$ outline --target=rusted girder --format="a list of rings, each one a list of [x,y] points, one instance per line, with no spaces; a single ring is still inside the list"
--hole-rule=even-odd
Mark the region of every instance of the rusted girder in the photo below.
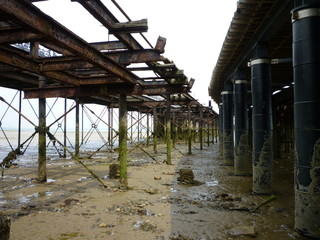
[[[127,101],[128,107],[138,107],[155,108],[153,107],[161,108],[166,107],[166,101],[128,101],[128,103]],[[189,104],[194,105],[198,104],[198,102],[194,100],[195,101],[171,101],[171,105],[177,105],[181,106],[182,105],[187,105]],[[111,107],[117,108],[118,107],[118,103],[111,103],[110,106]]]
[[[164,59],[160,54],[155,51],[150,49],[145,49],[147,50],[126,51],[103,53],[109,58],[120,64],[125,64],[125,65],[133,63],[142,63],[152,61],[160,61]],[[92,68],[96,66],[83,60],[76,57],[52,57],[50,58],[41,58],[41,64],[39,67],[40,71],[48,71],[69,70],[87,68]]]
[[[167,86],[161,86],[149,88],[143,88],[136,84],[134,87],[115,84],[116,85],[89,85],[77,87],[52,87],[29,89],[24,89],[24,95],[26,99],[39,98],[65,97],[71,98],[75,97],[96,96],[102,96],[122,94],[133,95],[158,95],[180,93],[184,92],[188,92],[191,90],[186,87],[165,85]]]
[[[20,24],[26,25],[32,29],[37,31],[54,41],[58,45],[63,48],[88,61],[96,66],[98,66],[105,70],[110,72],[132,84],[136,84],[136,76],[112,60],[102,54],[96,49],[64,27],[42,12],[37,8],[28,2],[21,0],[12,1],[0,0],[0,11],[13,17],[11,20]],[[89,1],[93,3],[97,1]]]
[[[37,41],[43,38],[41,35],[27,30],[21,29],[12,29],[8,30],[1,30],[0,33],[0,43],[5,43],[9,44],[16,43],[22,43],[26,42]]]
[[[17,67],[24,70],[35,73],[40,74],[40,72],[38,68],[38,64],[32,59],[31,58],[26,56],[26,55],[23,56],[4,47],[0,47],[0,62],[5,63],[12,66]],[[58,80],[58,81],[66,83],[77,86],[79,85],[79,79],[67,74],[60,72],[44,72],[46,73],[41,73],[41,75]]]
[[[100,51],[107,50],[114,50],[123,49],[127,49],[126,45],[119,41],[110,41],[106,42],[94,42],[89,44],[94,47],[98,50]]]
[[[89,12],[104,26],[108,29],[112,29],[115,24],[119,22],[115,16],[108,10],[100,0],[91,1],[81,0],[73,0],[71,1],[78,2]],[[114,35],[122,42],[126,45],[128,49],[132,50],[136,50],[143,49],[143,48],[130,34],[122,33],[115,33]]]
[[[147,19],[141,19],[143,20],[125,22],[123,23],[115,23],[109,31],[110,34],[121,33],[134,33],[147,32],[148,28],[147,21]]]

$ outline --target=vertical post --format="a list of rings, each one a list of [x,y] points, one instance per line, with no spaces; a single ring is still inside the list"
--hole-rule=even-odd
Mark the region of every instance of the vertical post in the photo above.
[[[81,104],[82,113],[81,116],[81,144],[83,144],[84,138],[84,104]]]
[[[18,140],[19,154],[21,153],[20,149],[21,141],[21,114],[20,115],[19,113],[18,120]],[[21,113],[22,109],[22,92],[20,89],[19,94],[19,112]]]
[[[153,110],[153,118],[154,122],[153,126],[154,124],[153,131],[153,149],[155,154],[157,154],[157,134],[158,134],[157,132],[158,128],[157,117],[157,110],[155,107]]]
[[[39,128],[38,149],[38,154],[39,152],[38,161],[38,179],[36,179],[40,182],[46,182],[47,180],[46,165],[46,99],[44,98],[40,98],[39,101]]]
[[[192,105],[188,104],[188,127],[187,125],[188,129],[187,131],[188,133],[188,154],[191,155],[192,153],[192,134],[191,127],[192,129],[191,113],[191,106]]]
[[[238,71],[236,74],[236,78],[234,82],[234,88],[235,92],[234,95],[235,131],[235,154],[234,169],[235,175],[242,176],[249,174],[249,167],[248,144],[248,127],[247,104],[248,106],[247,99],[247,81],[245,80],[242,72]]]
[[[271,87],[271,79],[270,60],[268,57],[268,52],[265,44],[261,43],[254,48],[253,60],[251,62],[251,73],[252,103],[253,107],[252,117],[253,149],[253,192],[260,194],[271,194],[272,176],[272,163],[273,159],[272,142],[272,133],[273,129],[272,120],[272,109],[271,100],[272,96]]]
[[[319,93],[320,85],[319,79],[320,73],[320,54],[319,50],[320,36],[320,6],[319,1],[304,0],[306,1],[295,1],[296,8],[292,10],[293,52],[294,101],[294,115],[295,145],[295,227],[296,231],[303,235],[316,239],[320,239],[320,141],[320,118],[319,114],[320,104],[320,97]]]
[[[130,118],[130,122],[131,126],[130,131],[130,136],[131,144],[132,144],[134,139],[133,134],[133,111],[131,111]]]
[[[146,132],[147,136],[147,147],[149,147],[149,136],[150,138],[149,133],[150,124],[149,121],[149,113],[145,113],[147,114],[147,130],[146,128],[147,134]]]
[[[128,185],[127,174],[127,106],[126,95],[121,94],[119,100],[119,154],[120,174],[119,187],[123,189],[127,189]]]
[[[68,145],[67,144],[67,128],[66,130],[67,126],[67,118],[66,114],[67,110],[67,100],[65,97],[64,102],[64,115],[65,113],[64,118],[64,146]],[[64,148],[63,156],[65,159],[66,155],[66,148]]]
[[[209,148],[210,144],[210,124],[209,117],[206,118],[207,130],[207,145]]]
[[[199,129],[199,134],[200,146],[200,150],[203,150],[203,114],[202,107],[198,108],[200,109],[200,114]]]
[[[172,133],[173,137],[172,135],[172,141],[173,139],[172,143],[174,148],[176,147],[177,135],[176,119],[176,115],[173,111],[172,116],[172,131],[173,129]]]
[[[79,102],[80,101],[76,100],[76,103],[75,122],[76,120],[75,125],[75,156],[78,157],[79,157],[80,140],[80,136],[79,129],[80,131],[79,120],[80,120],[79,117],[79,110],[80,112],[79,106]]]
[[[137,135],[138,143],[140,142],[140,113],[138,110],[138,115],[137,120],[138,118],[137,122],[138,121],[137,125],[137,129],[138,137]]]
[[[167,94],[167,99],[166,104],[167,102],[166,113],[166,136],[167,154],[167,158],[166,163],[169,165],[173,164],[172,163],[171,154],[171,147],[172,149],[171,143],[172,145],[171,138],[171,115],[170,110],[171,112],[171,107],[170,94]]]
[[[219,120],[218,118],[219,122],[219,148],[221,156],[223,156],[223,103],[221,103],[223,102],[219,103]]]
[[[234,156],[233,135],[233,93],[232,89],[228,89],[228,90],[222,92],[223,104],[223,163],[228,166],[233,166],[234,164]]]

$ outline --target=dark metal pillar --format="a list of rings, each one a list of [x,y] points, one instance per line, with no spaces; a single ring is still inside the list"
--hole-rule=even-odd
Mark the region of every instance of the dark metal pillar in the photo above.
[[[265,44],[261,43],[256,45],[251,62],[251,73],[252,103],[253,107],[252,112],[253,153],[253,192],[260,194],[271,194],[272,176],[272,163],[273,159],[272,138],[273,125],[272,124],[272,108],[271,99],[272,95],[271,86],[271,77],[270,60],[268,57],[267,49]]]
[[[67,145],[67,100],[65,97],[64,102],[64,144],[65,148]],[[64,159],[66,156],[66,148],[65,149],[64,147],[63,155]]]
[[[166,163],[170,165],[172,164],[171,153],[172,148],[171,133],[171,107],[170,94],[168,94],[167,96],[166,117],[166,138],[167,154],[167,158]]]
[[[223,103],[221,103],[223,102],[219,103],[219,117],[218,121],[219,127],[219,145],[220,155],[223,156]]]
[[[200,107],[200,114],[199,129],[199,134],[200,146],[200,150],[203,150],[203,114],[202,107]]]
[[[293,51],[294,96],[295,146],[295,230],[303,235],[319,239],[320,237],[320,117],[319,113],[320,105],[320,96],[319,92],[320,88],[320,52],[319,48],[320,38],[320,5],[319,1],[309,1],[295,1],[297,7],[292,11]]]
[[[223,108],[223,163],[228,166],[232,166],[234,165],[234,161],[233,130],[233,92],[231,87],[221,93],[222,94]]]
[[[40,182],[46,182],[47,180],[46,165],[46,99],[44,98],[39,98],[39,127],[38,132],[39,130],[38,147],[38,176],[37,180]],[[45,86],[46,78],[41,76],[39,78],[39,87],[41,87]]]
[[[126,95],[120,95],[119,102],[119,154],[120,174],[120,178],[119,182],[120,184],[120,188],[127,188],[128,184],[127,177],[127,106]]]
[[[189,155],[192,154],[192,133],[191,129],[192,127],[191,112],[191,107],[189,103],[188,108],[188,124],[187,129],[188,127],[187,131],[188,135],[188,153]]]
[[[147,133],[146,131],[147,137],[147,147],[149,147],[149,136],[150,138],[149,134],[150,130],[149,127],[150,129],[149,117],[149,113],[145,113],[147,114],[147,130],[146,128]]]
[[[237,72],[234,83],[234,105],[235,127],[235,152],[234,171],[235,175],[242,176],[249,174],[249,166],[248,145],[248,121],[247,108],[248,104],[247,97],[247,80],[243,80],[244,78],[243,73]]]
[[[78,157],[79,157],[80,141],[80,134],[79,130],[80,132],[79,119],[80,121],[79,116],[80,109],[79,108],[79,103],[77,99],[76,101],[76,109],[75,116],[76,114],[75,119],[76,123],[75,124],[75,156]]]
[[[153,122],[154,120],[153,126],[154,124],[153,131],[153,147],[154,153],[158,154],[157,153],[157,139],[158,135],[157,137],[158,131],[157,133],[158,129],[158,124],[157,120],[158,122],[157,115],[157,110],[155,107],[153,110]]]
[[[19,154],[21,154],[20,148],[21,142],[21,115],[20,113],[18,116],[18,138]],[[20,89],[19,94],[19,112],[21,113],[22,111],[22,92]]]

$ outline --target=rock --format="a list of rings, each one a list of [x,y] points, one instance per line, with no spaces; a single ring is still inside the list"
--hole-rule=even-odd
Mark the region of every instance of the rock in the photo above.
[[[10,236],[10,227],[11,223],[10,218],[5,215],[4,215],[0,213],[0,239],[3,240],[9,240]]]
[[[115,179],[119,178],[119,171],[120,167],[119,164],[111,164],[109,167],[109,178],[111,179]]]
[[[203,184],[202,182],[195,180],[194,179],[194,175],[192,170],[190,169],[180,169],[179,172],[179,177],[177,179],[180,183],[189,185],[196,186]]]
[[[240,227],[236,227],[231,229],[227,231],[228,234],[234,236],[248,236],[255,237],[256,235],[255,229],[254,226],[238,226]]]
[[[102,228],[106,228],[108,225],[106,223],[102,223],[97,227]]]
[[[151,194],[156,194],[160,191],[158,189],[150,188],[146,189],[145,188],[145,192]]]
[[[161,177],[160,176],[156,176],[155,175],[154,180],[161,180]]]

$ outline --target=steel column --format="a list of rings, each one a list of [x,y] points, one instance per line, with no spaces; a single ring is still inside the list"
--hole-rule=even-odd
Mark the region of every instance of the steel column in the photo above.
[[[166,138],[167,154],[167,158],[166,163],[170,165],[172,164],[171,153],[172,146],[171,135],[171,107],[170,94],[168,94],[167,97],[166,115]]]
[[[270,62],[265,44],[257,44],[254,50],[253,60],[251,62],[251,73],[252,103],[253,104],[252,115],[253,151],[253,192],[260,194],[271,194],[272,176],[272,163],[273,159],[272,138],[273,125],[272,124],[272,108],[271,99],[272,95],[271,88],[271,77]]]
[[[153,126],[154,124],[153,131],[153,147],[154,153],[158,154],[157,153],[157,139],[158,135],[157,137],[158,131],[157,133],[158,129],[158,124],[157,120],[158,122],[157,115],[157,110],[155,107],[153,110],[153,123],[154,121]]]
[[[46,100],[45,98],[41,98],[40,100],[39,98],[39,127],[38,132],[39,130],[38,147],[38,176],[37,180],[40,182],[46,182],[47,180],[46,165]]]
[[[219,145],[220,155],[223,156],[223,103],[221,103],[223,102],[219,103],[219,123],[218,121],[219,127]]]
[[[238,72],[235,79],[234,84],[234,104],[235,126],[235,152],[234,171],[235,175],[241,176],[249,174],[249,166],[248,145],[248,124],[247,107],[248,103],[247,98],[247,81],[243,79],[242,73]]]
[[[203,150],[203,114],[202,107],[200,107],[200,114],[199,129],[199,134],[200,146],[200,150]]]
[[[189,103],[188,108],[188,124],[187,128],[188,127],[187,131],[188,135],[188,153],[189,155],[192,154],[192,134],[191,127],[192,129],[191,113],[191,107]]]
[[[120,95],[119,102],[119,153],[120,173],[120,178],[119,182],[120,184],[120,188],[122,188],[126,189],[128,185],[127,176],[127,104],[126,95]]]
[[[233,130],[233,91],[231,90],[227,90],[220,93],[222,94],[223,108],[223,163],[228,166],[232,166],[234,165],[234,161]]]
[[[80,136],[79,129],[80,131],[79,122],[79,111],[80,111],[79,107],[79,103],[76,99],[76,109],[75,116],[76,114],[75,119],[76,123],[75,124],[75,156],[78,157],[79,157],[80,147]],[[83,124],[82,125],[83,127]]]
[[[21,144],[21,117],[22,117],[20,113],[18,116],[18,138],[19,154],[21,154],[20,146]],[[22,92],[20,89],[19,94],[19,111],[21,114],[22,110]]]
[[[319,93],[320,87],[320,52],[319,48],[320,38],[320,5],[319,1],[302,1],[296,2],[297,7],[292,11],[293,51],[294,96],[294,107],[295,151],[295,227],[296,231],[303,235],[319,239],[320,237],[320,117],[319,113],[320,105],[320,97]],[[317,2],[317,4],[312,4],[313,2]]]
[[[65,97],[64,102],[64,144],[65,148],[67,145],[67,113],[66,115],[67,111],[67,100]],[[64,159],[66,156],[66,148],[65,149],[64,147],[63,155]]]

